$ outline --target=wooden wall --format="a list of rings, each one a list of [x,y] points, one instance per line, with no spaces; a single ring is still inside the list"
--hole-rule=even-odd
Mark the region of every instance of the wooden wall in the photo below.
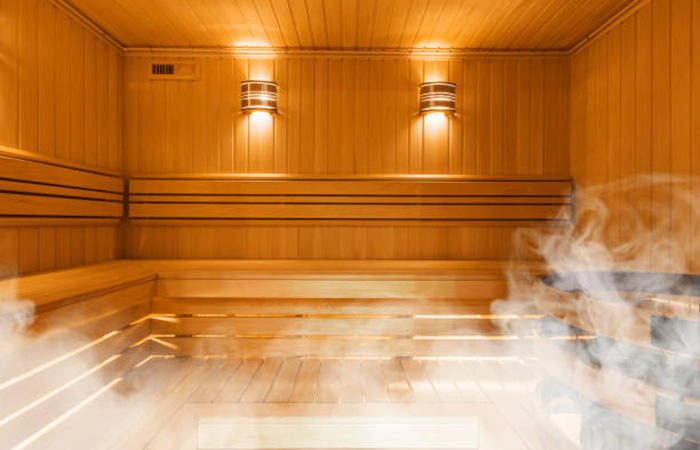
[[[200,64],[201,78],[196,81],[149,81],[149,55],[125,57],[125,155],[128,173],[259,173],[349,175],[365,174],[568,175],[568,153],[569,65],[566,57],[481,57],[437,61],[394,57],[278,56],[266,58],[215,56],[179,59]],[[198,226],[130,226],[126,254],[135,257],[220,258],[471,258],[500,259],[510,257],[510,237],[514,228],[427,227],[279,226],[264,227]],[[251,78],[274,79],[280,86],[279,116],[247,116],[240,113],[239,82]],[[458,113],[452,118],[418,115],[418,86],[422,81],[449,80],[458,83]]]
[[[610,219],[604,233],[604,240],[613,247],[636,235],[646,239],[647,243],[631,251],[618,251],[615,256],[649,268],[683,270],[689,265],[699,270],[700,218],[697,211],[699,196],[697,178],[700,173],[700,34],[693,31],[700,29],[700,0],[653,0],[646,3],[637,11],[572,57],[571,154],[572,174],[580,188],[626,180],[606,189],[604,203],[610,208]]]
[[[122,166],[121,87],[121,56],[117,50],[90,31],[85,26],[48,0],[3,0],[0,4],[0,145],[99,168],[120,171]],[[112,259],[119,255],[118,227],[113,225],[107,227],[75,224],[68,227],[47,226],[25,227],[0,226],[0,277],[21,274]]]
[[[301,57],[276,56],[267,59],[222,57],[194,58],[201,68],[200,81],[149,81],[149,57],[127,57],[125,62],[126,104],[125,141],[129,173],[261,173],[320,174],[566,174],[568,170],[568,64],[565,58],[478,58],[431,61],[405,58]],[[424,81],[448,79],[458,84],[458,114],[450,121],[439,116],[424,120],[418,114],[418,85]],[[248,117],[240,112],[240,81],[258,78],[275,80],[280,86],[279,115]],[[178,59],[156,58],[159,62]]]

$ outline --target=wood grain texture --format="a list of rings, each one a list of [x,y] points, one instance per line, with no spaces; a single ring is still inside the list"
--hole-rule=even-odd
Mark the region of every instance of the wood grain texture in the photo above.
[[[569,171],[568,153],[569,65],[567,58],[470,58],[434,61],[391,57],[376,59],[361,57],[275,57],[273,61],[263,58],[219,57],[193,58],[202,67],[200,81],[149,81],[148,73],[149,57],[125,57],[125,107],[129,112],[125,126],[125,154],[128,174],[146,173],[162,176],[199,173],[222,176],[273,173],[335,178],[346,176],[449,175],[511,177],[567,176]],[[374,227],[348,224],[287,224],[279,229],[242,224],[209,223],[160,225],[133,223],[127,231],[126,255],[142,258],[213,258],[502,259],[511,256],[511,236],[519,225],[491,227],[486,223],[473,223],[474,227]],[[239,111],[239,82],[252,76],[276,80],[280,86],[280,114],[273,118],[243,115]],[[445,79],[458,83],[458,112],[451,118],[418,116],[418,84],[428,79]]]
[[[568,62],[566,58],[466,58],[449,61],[413,60],[401,57],[387,57],[378,60],[360,57],[318,57],[311,59],[281,55],[273,59],[250,57],[167,58],[173,63],[179,60],[201,64],[202,76],[199,81],[165,81],[149,79],[149,57],[125,57],[125,84],[130,91],[126,97],[125,107],[139,114],[125,123],[126,151],[130,173],[229,173],[350,174],[455,174],[472,175],[537,174],[564,175],[568,174]],[[428,79],[448,80],[458,84],[457,114],[449,120],[438,116],[423,120],[417,115],[418,85]],[[280,86],[280,114],[272,118],[266,115],[247,115],[240,113],[240,81],[254,77],[275,80]],[[515,129],[530,129],[532,136],[510,136]],[[533,74],[526,83],[518,83],[520,70]],[[499,158],[492,161],[489,155],[499,153]],[[470,160],[485,162],[474,167]],[[470,140],[476,138],[478,144],[475,148]],[[483,96],[487,101],[473,102]]]
[[[8,0],[3,2],[3,30],[0,41],[3,51],[2,75],[0,79],[0,96],[8,101],[3,101],[1,145],[102,168],[120,170],[119,122],[121,117],[118,85],[121,74],[121,65],[118,50],[97,39],[92,32],[47,0]]]
[[[44,427],[53,428],[52,423],[62,423],[62,414],[69,408],[79,405],[97,389],[128,371],[147,356],[149,349],[145,343],[150,333],[150,323],[145,319],[150,311],[150,299],[154,292],[154,275],[150,276],[132,263],[121,262],[19,278],[0,282],[0,301],[5,303],[2,319],[5,326],[16,326],[23,331],[13,336],[12,345],[4,345],[0,350],[0,387],[3,397],[0,413],[3,418],[2,441],[13,446],[27,442]],[[32,318],[21,325],[12,321],[25,315]]]
[[[273,357],[298,356],[329,357],[347,356],[364,357],[407,357],[411,356],[422,357],[505,357],[519,355],[532,356],[533,339],[514,340],[478,339],[467,341],[459,339],[451,340],[437,338],[417,340],[411,339],[348,339],[328,338],[320,339],[274,338],[270,339],[260,338],[206,337],[180,337],[162,336],[158,338],[168,345],[157,346],[154,353],[163,355],[230,356],[253,356],[263,355]]]
[[[52,220],[72,218],[76,224],[81,224],[81,220],[106,219],[118,220],[123,216],[124,186],[121,178],[109,172],[104,172],[64,162],[55,158],[37,157],[30,153],[0,147],[0,225],[12,225],[19,219],[31,218],[42,221],[42,225],[50,225]],[[29,235],[30,230],[22,230],[22,234]]]
[[[590,34],[600,25],[632,1],[599,0],[584,2],[575,2],[538,0],[529,2],[450,1],[378,2],[323,0],[300,0],[289,2],[273,0],[246,0],[230,3],[211,0],[155,0],[146,5],[136,0],[122,0],[117,7],[108,3],[85,0],[71,0],[74,5],[126,46],[197,47],[266,47],[315,49],[418,48],[533,49],[568,49]]]
[[[700,107],[695,62],[700,46],[698,36],[691,32],[700,15],[700,3],[695,0],[653,0],[584,47],[572,56],[571,151],[572,175],[580,187],[593,189],[606,208],[608,216],[603,233],[604,242],[611,250],[629,242],[630,236],[640,236],[644,241],[631,252],[615,254],[627,266],[656,270],[697,271],[700,246],[697,236],[697,179],[700,175],[697,128]],[[591,222],[581,221],[581,227]],[[608,183],[606,188],[595,188]]]
[[[0,6],[2,19],[0,77],[0,142],[3,156],[11,155],[13,159],[4,159],[0,176],[4,179],[57,184],[63,188],[46,187],[41,190],[60,195],[76,193],[65,191],[66,187],[96,189],[117,193],[122,192],[123,184],[118,175],[121,171],[122,152],[121,139],[121,55],[115,47],[96,37],[95,32],[48,0],[6,0]],[[117,225],[72,222],[54,226],[45,221],[33,223],[20,220],[6,221],[0,231],[0,277],[4,278],[113,259],[122,252]],[[63,215],[76,216],[94,215],[94,206],[102,208],[104,203],[74,203],[60,206]],[[22,214],[21,209],[35,215],[44,211],[43,206],[22,200],[18,205],[5,199],[5,214]],[[3,181],[2,191],[16,190],[19,185]],[[116,202],[109,215],[120,216]],[[46,197],[40,200],[57,202]]]
[[[6,280],[0,281],[0,295],[2,300],[25,299],[30,299],[33,303],[36,312],[43,312],[88,298],[93,298],[106,293],[155,280],[156,274],[133,262],[125,261],[112,261],[104,263],[89,265],[85,267],[66,269],[45,274],[39,274],[21,277],[15,280]]]
[[[164,219],[183,219],[196,223],[198,219],[221,220],[256,220],[285,225],[296,223],[342,220],[351,224],[384,224],[388,221],[409,226],[439,221],[459,225],[500,223],[569,224],[572,185],[563,179],[514,178],[513,180],[475,177],[413,178],[409,177],[359,178],[327,178],[277,177],[272,179],[261,177],[222,177],[142,178],[137,175],[130,180],[129,215],[143,224]]]
[[[508,294],[503,263],[424,261],[314,261],[307,264],[293,261],[171,261],[142,261],[137,264],[158,272],[157,297],[153,300],[152,331],[157,339],[154,350],[158,353],[175,351],[180,354],[219,355],[228,353],[252,356],[373,356],[440,355],[444,356],[502,354],[512,345],[525,350],[530,344],[534,316],[524,309],[516,316],[495,316],[490,313],[491,301]],[[291,393],[295,401],[309,401],[313,394],[303,389]],[[331,377],[322,367],[303,365],[300,370]],[[178,346],[169,350],[163,346],[163,342]]]

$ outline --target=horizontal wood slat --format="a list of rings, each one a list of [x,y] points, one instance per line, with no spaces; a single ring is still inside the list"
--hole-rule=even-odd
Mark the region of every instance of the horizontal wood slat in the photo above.
[[[433,314],[469,315],[490,314],[491,299],[465,301],[460,299],[418,298],[414,299],[367,298],[339,299],[317,298],[269,298],[262,301],[257,298],[169,298],[155,297],[152,302],[153,314],[175,314],[179,315],[207,313],[212,314],[293,314],[297,315],[313,313],[318,314],[342,314],[349,315],[378,314],[404,315]]]
[[[499,315],[492,312],[491,301],[507,296],[507,283],[503,264],[490,261],[431,262],[427,261],[248,261],[147,261],[141,265],[158,273],[157,294],[152,301],[153,350],[157,354],[267,356],[499,356],[510,349],[511,344],[527,347],[533,333],[533,321],[540,317],[536,310],[523,307],[518,315]]]
[[[263,197],[252,195],[238,195],[234,196],[220,195],[170,195],[166,197],[159,195],[150,195],[146,194],[136,196],[131,200],[135,203],[159,203],[163,204],[178,203],[224,203],[247,204],[276,203],[334,204],[416,204],[416,196],[317,196],[267,195]],[[498,202],[502,204],[528,204],[565,205],[570,203],[570,197],[556,197],[520,196],[518,197],[498,197]],[[494,199],[490,197],[470,197],[466,199],[462,196],[437,196],[433,199],[427,196],[419,199],[425,204],[494,204]]]
[[[201,335],[211,334],[232,336],[237,335],[259,336],[263,335],[286,336],[390,336],[466,336],[499,335],[509,326],[507,321],[518,320],[524,331],[529,323],[531,331],[531,319],[508,319],[502,320],[451,318],[428,318],[424,319],[404,318],[369,318],[353,316],[339,316],[330,318],[322,317],[303,318],[245,317],[219,318],[213,317],[185,317],[153,321],[152,331],[156,334]]]
[[[121,177],[117,174],[111,171],[75,164],[49,157],[39,157],[4,147],[0,147],[0,178],[4,179],[83,189],[94,190],[117,193],[123,193],[124,187]]]
[[[316,280],[264,279],[235,280],[217,279],[194,279],[190,280],[158,279],[158,294],[163,297],[187,297],[210,298],[236,297],[261,298],[307,298],[311,297],[326,298],[375,298],[379,296],[386,298],[409,298],[488,299],[503,298],[507,293],[507,280],[415,280],[409,281],[400,279],[392,280],[349,280],[321,278]]]
[[[363,204],[345,205],[331,204],[315,205],[293,204],[244,205],[232,203],[212,204],[201,203],[193,204],[159,204],[155,203],[145,204],[131,204],[131,216],[141,218],[193,219],[202,218],[283,220],[288,219],[317,219],[321,220],[338,219],[379,220],[458,220],[462,221],[479,220],[533,220],[537,221],[554,220],[562,206],[540,205],[458,205],[373,205]]]
[[[0,301],[12,301],[18,299],[32,300],[35,313],[40,313],[104,295],[156,280],[156,273],[130,261],[113,261],[110,262],[22,277],[10,280],[0,281]]]
[[[66,217],[105,218],[121,218],[123,208],[120,202],[48,196],[42,195],[15,193],[0,193],[0,216],[9,217]]]
[[[532,339],[504,340],[425,340],[403,339],[342,339],[274,338],[270,339],[250,338],[207,338],[185,337],[158,337],[159,341],[168,345],[154,344],[154,353],[159,354],[194,355],[205,355],[209,356],[230,355],[240,357],[264,355],[268,357],[312,356],[377,357],[404,356],[427,357],[496,357],[517,355],[521,357],[532,355]]]
[[[488,195],[504,196],[521,195],[571,196],[571,180],[565,177],[547,177],[515,176],[509,177],[487,176],[405,176],[393,175],[361,176],[312,176],[278,175],[274,176],[237,174],[228,176],[220,175],[133,175],[130,181],[130,194],[158,194],[263,195],[437,195],[479,196]]]
[[[24,152],[0,147],[0,225],[11,226],[19,219],[32,218],[42,218],[44,225],[70,218],[81,220],[108,219],[120,219],[123,215],[123,196],[124,186],[123,179],[112,172],[94,169],[45,157],[37,157]]]
[[[316,177],[214,176],[175,177],[137,176],[130,180],[130,217],[142,221],[148,219],[169,220],[268,220],[272,223],[283,220],[383,222],[388,221],[422,222],[429,221],[466,223],[511,221],[538,223],[567,222],[571,217],[572,184],[570,180],[554,177],[537,179],[522,177],[507,179],[491,177],[344,177],[333,179]]]

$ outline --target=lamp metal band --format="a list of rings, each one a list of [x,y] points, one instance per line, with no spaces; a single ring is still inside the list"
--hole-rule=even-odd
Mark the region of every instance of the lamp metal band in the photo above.
[[[456,84],[447,82],[428,82],[420,85],[420,113],[439,112],[446,112],[451,113],[456,111]]]
[[[241,82],[241,107],[243,111],[262,111],[277,112],[277,83],[266,81],[251,80]]]

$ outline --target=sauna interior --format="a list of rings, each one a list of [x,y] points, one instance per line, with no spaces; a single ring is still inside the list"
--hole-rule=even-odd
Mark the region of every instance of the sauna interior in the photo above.
[[[370,450],[698,450],[700,441],[700,0],[0,0],[0,450]]]

